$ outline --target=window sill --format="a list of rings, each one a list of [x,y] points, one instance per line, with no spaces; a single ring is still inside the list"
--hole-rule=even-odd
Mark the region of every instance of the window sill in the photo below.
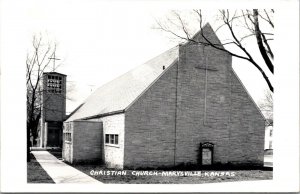
[[[120,148],[120,145],[112,144],[105,144],[105,146],[112,147]]]
[[[73,143],[70,141],[65,141],[65,143],[69,144]]]

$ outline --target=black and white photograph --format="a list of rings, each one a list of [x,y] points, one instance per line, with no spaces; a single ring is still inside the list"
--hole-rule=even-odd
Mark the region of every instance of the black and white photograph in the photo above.
[[[233,1],[226,1],[217,6],[218,2],[170,1],[165,2],[145,1],[57,0],[42,0],[13,1],[1,0],[1,50],[1,182],[4,192],[133,192],[196,192],[211,191],[215,192],[234,191],[252,192],[285,191],[299,191],[299,9],[294,7],[300,3],[292,0],[285,2],[278,1],[274,4],[245,2],[241,5]]]

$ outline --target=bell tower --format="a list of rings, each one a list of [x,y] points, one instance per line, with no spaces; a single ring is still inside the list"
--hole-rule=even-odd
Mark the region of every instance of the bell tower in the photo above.
[[[42,96],[41,121],[40,140],[41,140],[40,147],[62,147],[62,130],[63,122],[66,117],[66,75],[55,72],[44,72],[42,79]]]

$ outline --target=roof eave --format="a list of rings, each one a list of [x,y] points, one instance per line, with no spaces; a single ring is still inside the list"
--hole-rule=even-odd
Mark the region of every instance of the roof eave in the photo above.
[[[75,119],[72,121],[81,120],[86,120],[99,118],[108,116],[112,116],[113,115],[125,113],[125,110],[117,110],[119,111],[114,111],[106,113],[94,115],[93,116],[85,117],[79,119]]]

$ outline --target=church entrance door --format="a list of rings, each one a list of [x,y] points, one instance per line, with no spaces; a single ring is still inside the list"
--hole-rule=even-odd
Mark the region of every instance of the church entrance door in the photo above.
[[[61,138],[62,124],[59,122],[48,122],[48,138],[47,147],[61,147],[61,143],[62,137]]]

